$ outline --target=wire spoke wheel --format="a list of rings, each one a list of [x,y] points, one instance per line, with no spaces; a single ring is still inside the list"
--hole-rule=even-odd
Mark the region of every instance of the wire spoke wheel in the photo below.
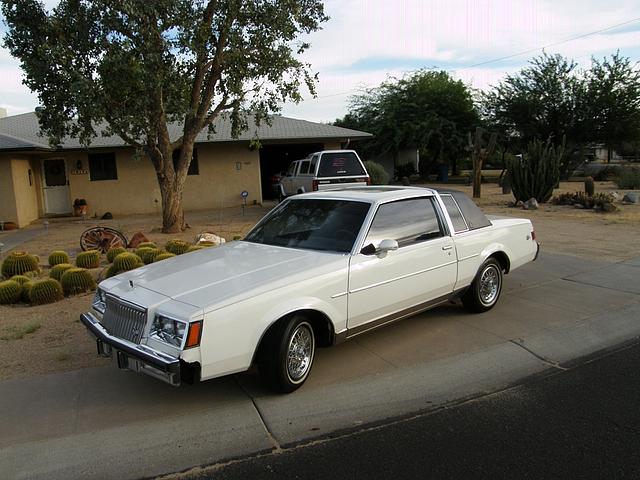
[[[500,273],[495,265],[491,264],[484,269],[480,277],[479,288],[479,294],[481,302],[486,306],[492,305],[497,299],[500,289],[501,278]]]
[[[312,361],[313,355],[314,340],[311,328],[307,323],[301,323],[294,331],[290,339],[287,351],[287,373],[292,382],[297,382],[306,377]]]
[[[80,245],[83,251],[90,250],[97,250],[106,253],[109,249],[117,247],[126,247],[128,243],[126,236],[121,232],[113,228],[96,226],[88,229],[81,234],[80,241]]]

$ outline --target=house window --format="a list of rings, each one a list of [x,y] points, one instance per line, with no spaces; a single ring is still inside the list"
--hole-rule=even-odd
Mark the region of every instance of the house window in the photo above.
[[[199,167],[198,160],[197,149],[194,147],[190,164],[188,170],[187,175],[199,175]],[[172,154],[174,169],[177,169],[177,166],[181,151],[180,149],[175,149]]]
[[[90,181],[111,180],[117,180],[117,169],[115,156],[115,152],[109,152],[105,153],[96,153],[88,154],[88,158],[90,174]]]

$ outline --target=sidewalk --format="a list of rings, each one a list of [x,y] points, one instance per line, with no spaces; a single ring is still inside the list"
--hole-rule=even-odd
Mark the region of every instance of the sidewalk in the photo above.
[[[43,226],[38,224],[12,231],[0,232],[0,243],[4,244],[1,249],[3,257],[8,252],[14,249],[23,243],[47,232]]]

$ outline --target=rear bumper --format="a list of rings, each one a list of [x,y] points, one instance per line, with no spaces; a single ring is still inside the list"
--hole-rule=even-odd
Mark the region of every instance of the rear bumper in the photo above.
[[[119,368],[131,370],[146,374],[175,386],[180,386],[183,368],[180,359],[157,351],[144,345],[138,345],[110,335],[99,322],[95,316],[90,313],[83,313],[80,317],[81,321],[89,331],[96,339],[98,354],[105,357],[115,357]]]

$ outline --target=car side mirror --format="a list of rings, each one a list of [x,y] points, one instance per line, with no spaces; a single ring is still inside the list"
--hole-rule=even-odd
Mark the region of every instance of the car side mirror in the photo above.
[[[382,240],[376,250],[376,254],[385,254],[390,251],[394,251],[398,249],[399,247],[398,243],[396,240],[388,239],[384,239],[386,240]]]

